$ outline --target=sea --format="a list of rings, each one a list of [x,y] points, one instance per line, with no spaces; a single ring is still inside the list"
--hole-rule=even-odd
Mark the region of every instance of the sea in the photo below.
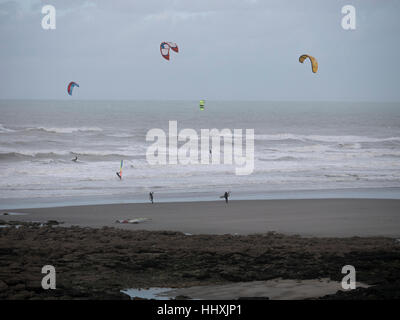
[[[358,102],[299,102],[205,101],[205,110],[200,110],[198,101],[90,101],[68,100],[53,101],[25,100],[0,100],[0,209],[112,203],[148,202],[148,193],[153,190],[155,202],[217,200],[226,191],[231,191],[231,199],[364,198],[400,198],[400,103]],[[235,164],[149,164],[145,153],[154,142],[146,141],[148,130],[159,128],[168,133],[169,121],[177,121],[178,131],[189,128],[201,134],[201,129],[254,129],[254,171],[248,175],[235,175]],[[124,164],[122,181],[116,176],[122,159]],[[78,162],[70,161],[77,156]]]

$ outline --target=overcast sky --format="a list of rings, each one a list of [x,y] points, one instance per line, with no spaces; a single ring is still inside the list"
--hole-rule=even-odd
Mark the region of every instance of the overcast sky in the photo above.
[[[74,91],[73,99],[184,99],[197,100],[203,98],[211,100],[333,100],[400,101],[400,0],[364,0],[360,1],[322,0],[270,0],[100,0],[96,1],[72,0],[44,1],[36,0],[0,1],[0,99],[16,98],[31,99],[71,99],[66,92],[68,81],[77,81],[81,87]],[[356,30],[344,30],[341,25],[341,7],[349,3],[356,8]],[[56,30],[42,30],[41,23],[43,16],[41,9],[47,3],[56,7]],[[159,46],[161,41],[172,41],[178,44],[180,53],[171,53],[170,62],[160,56]],[[313,75],[308,61],[304,64],[298,63],[298,57],[305,53],[315,56],[319,63],[318,73]]]

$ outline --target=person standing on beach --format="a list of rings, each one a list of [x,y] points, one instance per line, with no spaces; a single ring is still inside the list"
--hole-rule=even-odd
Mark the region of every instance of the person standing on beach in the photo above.
[[[154,198],[153,194],[155,193],[151,192],[150,191],[149,196],[150,200],[153,205],[154,202]]]

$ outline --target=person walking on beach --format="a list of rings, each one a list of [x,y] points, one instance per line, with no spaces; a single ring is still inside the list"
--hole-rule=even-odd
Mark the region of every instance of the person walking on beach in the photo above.
[[[150,191],[149,196],[150,200],[153,205],[154,202],[154,198],[153,194],[155,193],[151,192]]]
[[[229,193],[227,192],[225,192],[223,197],[225,198],[226,203],[228,203]]]

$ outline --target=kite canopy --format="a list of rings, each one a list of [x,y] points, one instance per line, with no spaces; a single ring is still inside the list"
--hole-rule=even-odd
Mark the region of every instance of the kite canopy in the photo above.
[[[167,60],[169,60],[170,56],[170,49],[177,53],[179,52],[179,49],[176,43],[170,42],[162,42],[160,45],[160,51],[162,56]]]
[[[313,73],[316,73],[318,69],[318,64],[317,60],[313,57],[309,55],[305,54],[299,57],[299,62],[302,63],[308,58],[311,62],[312,70]]]
[[[67,90],[69,95],[72,95],[73,88],[75,87],[79,87],[79,85],[78,84],[74,82],[70,82],[68,85]]]
[[[205,101],[204,100],[200,100],[199,104],[200,108],[200,110],[204,110]]]

